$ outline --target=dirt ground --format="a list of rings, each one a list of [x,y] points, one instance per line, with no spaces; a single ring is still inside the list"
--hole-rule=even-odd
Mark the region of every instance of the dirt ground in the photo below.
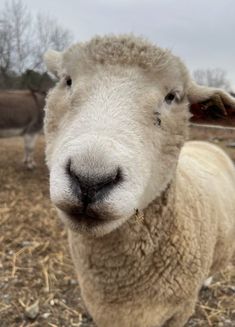
[[[38,166],[33,172],[23,169],[22,160],[23,147],[22,139],[16,138],[0,140],[0,327],[27,327],[31,326],[50,327],[94,326],[91,319],[83,308],[76,277],[68,251],[66,233],[56,214],[55,210],[50,203],[48,191],[48,172],[44,162],[44,140],[42,135],[36,147],[36,159]],[[188,323],[186,327],[211,327],[235,326],[235,267],[231,266],[214,280],[210,287],[201,291],[200,300],[197,305],[195,314]],[[235,141],[235,132],[211,131],[194,128],[192,137],[198,139],[208,139],[217,143],[228,150],[235,161],[235,149],[224,147],[228,142]]]

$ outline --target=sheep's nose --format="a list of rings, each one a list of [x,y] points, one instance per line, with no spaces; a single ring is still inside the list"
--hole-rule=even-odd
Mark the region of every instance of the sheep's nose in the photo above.
[[[67,166],[67,172],[71,181],[71,185],[73,192],[76,196],[83,204],[84,208],[85,208],[90,204],[103,199],[115,186],[121,182],[122,178],[121,170],[119,167],[115,169],[111,172],[101,176],[96,174],[92,175],[91,171],[86,175],[78,173],[80,171],[75,170],[72,165],[72,161],[70,160]]]

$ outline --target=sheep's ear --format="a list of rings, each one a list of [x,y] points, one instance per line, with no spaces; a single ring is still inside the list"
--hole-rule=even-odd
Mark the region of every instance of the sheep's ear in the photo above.
[[[235,99],[226,92],[219,89],[202,86],[195,84],[197,83],[192,82],[188,92],[188,97],[190,105],[190,111],[192,114],[191,121],[198,123],[210,123],[220,125],[220,124],[225,125],[235,126]]]
[[[62,55],[62,53],[57,51],[52,50],[48,50],[44,55],[44,63],[46,64],[47,70],[57,77],[59,76],[59,73],[61,69]]]

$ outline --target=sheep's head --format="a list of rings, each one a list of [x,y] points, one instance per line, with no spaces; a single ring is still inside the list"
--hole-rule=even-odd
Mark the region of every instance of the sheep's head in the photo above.
[[[88,43],[75,45],[63,53],[50,51],[46,54],[45,59],[49,70],[59,77],[59,81],[54,89],[48,95],[46,108],[45,129],[47,144],[46,154],[50,173],[50,189],[52,201],[56,206],[62,219],[72,229],[98,236],[105,234],[118,227],[137,211],[145,208],[166,188],[174,175],[180,150],[186,137],[189,114],[188,105],[189,101],[196,102],[198,97],[202,102],[210,97],[209,91],[198,92],[198,87],[191,83],[187,70],[180,60],[168,51],[158,48],[139,38],[125,37],[96,38]]]

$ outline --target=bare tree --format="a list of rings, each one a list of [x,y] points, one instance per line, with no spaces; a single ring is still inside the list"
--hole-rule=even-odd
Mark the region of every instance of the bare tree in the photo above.
[[[31,17],[29,12],[24,4],[20,1],[12,0],[10,3],[8,2],[5,3],[5,7],[0,14],[0,35],[4,37],[0,40],[1,46],[0,55],[4,54],[3,58],[1,61],[1,67],[6,70],[13,70],[19,73],[23,72],[27,66],[31,51],[30,47],[31,29]]]
[[[13,29],[11,24],[9,20],[3,19],[3,15],[1,15],[0,18],[0,68],[1,76],[5,84],[7,84],[8,80],[8,74],[11,69],[12,69],[13,63],[13,37],[14,39],[13,33]]]
[[[35,39],[33,53],[33,60],[32,65],[35,70],[35,68],[39,69],[43,67],[43,55],[47,49],[52,48],[59,51],[62,50],[69,45],[72,41],[72,35],[70,31],[61,27],[56,20],[44,15],[38,14],[35,25]]]
[[[47,16],[39,15],[37,17],[33,17],[24,3],[20,0],[12,0],[5,3],[5,7],[0,13],[0,73],[6,84],[7,84],[7,79],[12,73],[22,75],[27,70],[43,70],[43,53],[49,48],[53,48],[56,50],[61,50],[67,46],[72,40],[72,35],[68,30],[60,26],[57,21]]]
[[[193,72],[193,76],[196,82],[201,85],[207,85],[207,86],[223,88],[227,90],[230,88],[230,84],[227,78],[226,73],[223,69],[217,68],[213,69],[208,69],[204,70],[202,69],[198,69]]]
[[[31,53],[32,49],[31,48],[31,44],[30,40],[32,36],[31,29],[32,23],[32,19],[30,14],[26,6],[20,1],[11,0],[13,1],[8,6],[9,16],[11,20],[13,28],[13,37],[14,35],[13,42],[14,40],[13,46],[15,51],[13,52],[14,56],[14,63],[15,67],[20,74],[25,70],[29,63]]]

